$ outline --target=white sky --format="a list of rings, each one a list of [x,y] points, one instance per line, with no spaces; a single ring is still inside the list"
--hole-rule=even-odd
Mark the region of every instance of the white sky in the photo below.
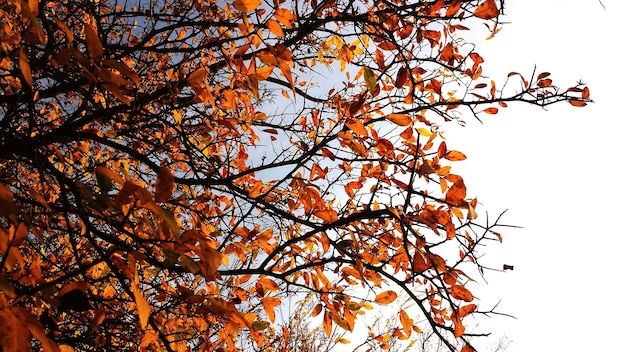
[[[626,246],[625,230],[621,222],[625,210],[626,188],[623,184],[626,146],[623,99],[619,87],[626,79],[621,49],[626,31],[624,27],[626,5],[620,0],[602,0],[607,10],[596,0],[509,0],[506,20],[510,22],[494,39],[485,42],[478,38],[478,51],[485,59],[484,72],[497,82],[502,82],[509,71],[530,74],[537,64],[537,72],[550,71],[555,83],[565,88],[580,80],[588,84],[595,103],[583,108],[575,108],[566,103],[550,107],[545,111],[536,107],[513,104],[496,115],[483,115],[483,125],[466,117],[468,127],[445,126],[448,148],[462,150],[469,158],[452,166],[465,178],[469,196],[476,195],[493,216],[507,208],[506,223],[521,225],[524,229],[503,231],[504,241],[501,246],[493,246],[485,259],[498,268],[504,263],[516,266],[513,272],[488,274],[489,285],[476,290],[483,301],[496,302],[501,299],[499,310],[516,316],[517,320],[497,316],[483,324],[482,328],[494,330],[493,341],[503,332],[513,341],[508,352],[545,351],[624,351],[622,316],[626,315],[622,285],[623,251]]]

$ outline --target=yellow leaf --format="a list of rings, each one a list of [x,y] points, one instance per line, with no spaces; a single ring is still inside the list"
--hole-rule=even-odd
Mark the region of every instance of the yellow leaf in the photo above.
[[[263,1],[259,0],[235,0],[232,4],[235,9],[241,12],[248,12],[253,11],[259,7]]]
[[[405,114],[390,114],[386,116],[388,120],[398,125],[403,126],[407,126],[411,124],[412,120],[410,116]]]
[[[284,33],[282,28],[280,24],[275,20],[270,19],[266,21],[266,25],[270,32],[279,37],[283,37]]]
[[[376,79],[377,81],[377,78],[375,74],[369,67],[365,67],[364,70],[364,78],[366,82],[367,87],[370,92],[373,93],[376,91],[377,84]]]
[[[388,304],[394,301],[397,297],[397,293],[391,290],[388,290],[377,295],[374,301],[380,304]]]
[[[417,132],[422,136],[426,137],[430,137],[432,134],[428,129],[424,128],[417,128]]]

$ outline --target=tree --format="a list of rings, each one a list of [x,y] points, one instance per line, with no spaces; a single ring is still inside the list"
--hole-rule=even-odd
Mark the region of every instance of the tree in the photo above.
[[[409,296],[419,311],[421,321],[399,310],[399,335],[415,335],[426,324],[449,349],[462,342],[464,351],[472,351],[462,320],[480,310],[471,293],[469,268],[481,268],[478,251],[484,244],[500,239],[500,221],[478,220],[476,199],[468,196],[462,176],[454,173],[450,164],[466,158],[462,152],[448,148],[439,130],[444,123],[462,123],[461,115],[478,118],[518,101],[543,107],[565,101],[579,107],[589,102],[589,90],[581,83],[564,90],[555,87],[548,73],[510,74],[502,86],[482,76],[483,59],[461,35],[472,31],[488,35],[479,25],[485,24],[492,35],[499,31],[504,0],[361,1],[341,0],[264,1],[74,0],[69,1],[7,0],[1,5],[0,126],[0,345],[4,351],[57,350],[202,350],[231,351],[250,343],[262,350],[285,333],[276,328],[276,310],[284,297],[295,290],[313,293],[319,301],[311,313],[320,317],[326,335],[337,327],[350,331],[371,305],[392,303],[400,291]]]

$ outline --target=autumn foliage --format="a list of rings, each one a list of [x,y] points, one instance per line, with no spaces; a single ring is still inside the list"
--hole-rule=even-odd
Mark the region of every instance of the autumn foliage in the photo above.
[[[414,310],[399,310],[399,324],[387,334],[407,340],[428,324],[447,347],[464,343],[463,351],[471,351],[464,318],[490,308],[481,307],[470,290],[483,245],[501,239],[496,221],[479,216],[478,203],[451,165],[467,157],[441,138],[442,125],[494,114],[516,101],[542,106],[567,101],[577,107],[589,102],[589,89],[581,84],[559,90],[547,73],[510,74],[498,83],[483,76],[483,59],[463,37],[469,30],[486,37],[497,33],[504,0],[360,1],[334,0],[273,1],[75,0],[5,0],[0,5],[0,343],[3,351],[60,350],[233,351],[240,347],[266,351],[284,349],[292,335],[280,327],[279,307],[292,293],[312,293],[317,302],[309,314],[319,319],[327,336],[337,327],[350,331],[374,305],[390,304],[400,296],[409,298]],[[384,348],[389,336],[371,335]]]

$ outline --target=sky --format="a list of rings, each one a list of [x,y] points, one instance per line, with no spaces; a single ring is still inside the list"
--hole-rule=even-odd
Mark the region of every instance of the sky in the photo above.
[[[556,84],[566,88],[581,80],[589,85],[594,103],[584,108],[575,108],[566,103],[551,106],[544,110],[539,107],[511,104],[496,115],[483,116],[482,123],[467,119],[467,127],[445,126],[448,148],[462,150],[469,158],[452,166],[464,177],[469,196],[476,196],[492,216],[506,209],[505,223],[524,227],[502,231],[503,244],[490,247],[484,260],[497,268],[505,264],[514,265],[514,271],[487,273],[488,285],[482,283],[476,294],[483,302],[500,303],[498,310],[518,318],[495,317],[482,323],[480,328],[494,331],[490,343],[504,333],[510,339],[509,352],[544,351],[611,351],[624,349],[622,316],[626,315],[622,286],[623,250],[626,246],[625,230],[621,222],[625,211],[626,188],[622,182],[626,161],[622,154],[626,151],[625,127],[620,86],[626,79],[619,48],[626,32],[623,26],[626,4],[619,0],[602,0],[606,10],[598,0],[508,0],[504,21],[510,22],[493,40],[485,41],[479,35],[476,39],[477,50],[485,60],[483,73],[501,83],[512,70],[529,76],[536,64],[538,72],[548,71]]]

